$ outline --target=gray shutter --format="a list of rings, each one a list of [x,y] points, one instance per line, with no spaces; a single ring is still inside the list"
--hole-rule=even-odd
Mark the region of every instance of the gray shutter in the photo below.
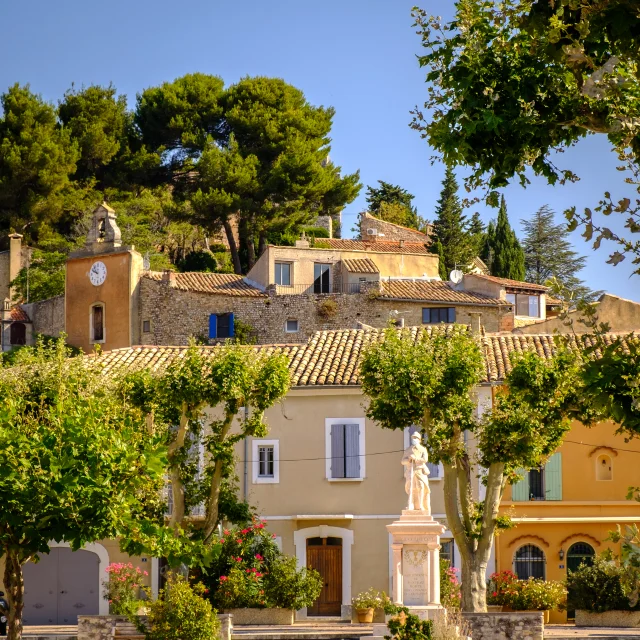
[[[519,481],[512,485],[512,501],[527,501],[530,499],[529,490],[529,476],[528,472],[522,469],[518,469],[517,471],[519,475],[523,475],[523,479]]]
[[[345,439],[344,435],[345,431],[345,425],[337,424],[333,424],[331,427],[331,478],[345,478],[345,447],[344,445]]]
[[[360,478],[360,462],[359,458],[360,454],[359,447],[359,424],[345,424],[345,441],[346,473],[346,478]]]
[[[545,486],[546,500],[562,500],[562,454],[559,452],[555,452],[549,459],[544,469],[545,481]]]

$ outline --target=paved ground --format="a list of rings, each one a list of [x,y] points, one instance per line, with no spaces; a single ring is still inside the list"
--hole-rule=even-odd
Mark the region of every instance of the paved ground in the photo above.
[[[572,625],[545,625],[545,638],[557,640],[573,639],[577,640],[582,638],[615,640],[618,639],[629,640],[636,639],[640,640],[640,629],[595,628],[578,628]]]

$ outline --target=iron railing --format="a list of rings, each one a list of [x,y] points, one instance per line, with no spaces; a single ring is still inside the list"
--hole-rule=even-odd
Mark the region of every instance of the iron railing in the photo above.
[[[328,285],[324,283],[301,284],[283,285],[274,284],[270,287],[275,287],[276,295],[312,295],[335,294],[356,294],[361,293],[364,287],[367,283],[351,283],[333,282]]]

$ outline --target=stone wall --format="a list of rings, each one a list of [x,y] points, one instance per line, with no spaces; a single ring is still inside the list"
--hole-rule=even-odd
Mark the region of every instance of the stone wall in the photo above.
[[[371,294],[293,295],[275,295],[258,298],[214,295],[171,288],[168,283],[142,278],[140,285],[140,324],[150,320],[150,332],[141,333],[143,345],[184,345],[193,337],[208,337],[209,315],[233,312],[236,319],[251,326],[257,344],[306,342],[316,331],[357,328],[359,323],[383,329],[390,319],[404,319],[405,326],[422,325],[422,308],[436,305],[420,302],[403,302],[383,299]],[[497,308],[456,305],[456,322],[470,325],[472,313],[482,313],[481,322],[487,332],[500,331],[500,320]],[[323,316],[320,312],[329,299],[335,304],[335,313],[329,317]],[[296,333],[285,333],[286,320],[298,320],[300,330]],[[390,315],[395,310],[398,314]]]
[[[34,334],[41,334],[56,337],[65,330],[65,297],[62,295],[45,300],[33,303],[22,305],[32,321]]]
[[[78,615],[78,621],[77,640],[111,640],[113,628],[117,622],[123,623],[128,622],[127,616],[105,615]]]
[[[409,242],[429,243],[429,239],[428,235],[406,227],[381,220],[366,212],[361,214],[360,219],[360,235],[362,240],[371,240],[377,237],[368,234],[366,229],[376,229],[379,237],[382,233],[384,241],[396,241],[403,240]]]
[[[512,612],[490,613],[464,613],[463,616],[470,625],[473,640],[544,640],[544,629],[543,612],[539,612]]]

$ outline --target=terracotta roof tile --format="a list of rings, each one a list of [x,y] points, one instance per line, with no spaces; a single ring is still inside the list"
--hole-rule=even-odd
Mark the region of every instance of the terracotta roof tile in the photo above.
[[[218,295],[250,297],[262,297],[266,295],[260,290],[246,283],[243,276],[234,274],[226,274],[199,272],[188,272],[186,273],[175,273],[175,288],[180,290],[207,293]],[[157,282],[163,280],[163,273],[150,271],[142,275]]]
[[[27,314],[22,307],[18,306],[14,306],[11,310],[10,317],[11,322],[31,322],[31,320]]]
[[[501,278],[484,274],[474,273],[469,275],[480,278],[512,288],[520,289],[535,290],[543,292],[548,290],[548,287],[532,283],[513,280],[505,278]]]
[[[365,258],[363,259],[343,259],[342,263],[348,272],[357,273],[368,273],[375,274],[380,272],[375,262],[369,258]]]
[[[479,293],[454,289],[449,283],[441,281],[405,280],[385,280],[381,282],[382,287],[381,298],[406,299],[437,303],[441,302],[448,303],[464,303],[478,305],[506,305],[511,304],[503,300]]]
[[[282,352],[288,357],[292,386],[297,387],[320,386],[359,386],[359,366],[363,351],[369,344],[382,340],[385,331],[381,329],[318,331],[304,345],[269,345],[250,347],[260,353]],[[504,379],[511,369],[513,356],[527,351],[534,351],[543,358],[548,359],[556,352],[556,336],[549,334],[540,335],[490,334],[480,338],[485,364],[484,382],[496,382]],[[187,346],[142,346],[105,352],[96,357],[108,375],[126,370],[137,370],[147,367],[154,371],[160,371],[174,361],[184,357]],[[414,341],[437,332],[443,332],[449,335],[457,331],[469,331],[465,325],[442,325],[406,328]],[[570,348],[575,349],[593,345],[593,337],[585,335],[568,336]],[[213,355],[218,347],[198,347],[206,354]],[[608,334],[604,336],[605,344],[610,344],[620,336]]]
[[[372,242],[357,240],[331,238],[333,239],[320,239],[316,240],[316,247],[350,251],[367,251],[383,253],[415,254],[426,255],[432,255],[428,248],[428,244],[417,242],[385,241],[377,240]]]

